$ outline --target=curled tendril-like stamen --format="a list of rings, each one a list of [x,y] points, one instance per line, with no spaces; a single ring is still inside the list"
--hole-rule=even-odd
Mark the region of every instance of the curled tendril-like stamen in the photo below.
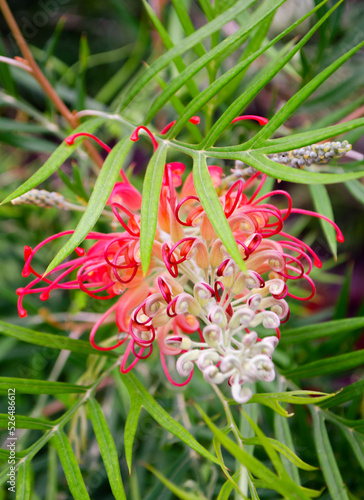
[[[321,214],[311,211],[303,209],[299,209],[293,208],[290,213],[295,213],[313,216],[314,217],[322,219],[331,224],[334,228],[336,232],[336,235],[337,241],[341,243],[344,242],[344,237],[340,229],[335,222],[334,222],[325,216]],[[280,211],[284,213],[288,210],[286,209]]]
[[[160,135],[165,135],[174,125],[176,122],[176,120],[173,121],[166,125],[160,133],[162,134]],[[194,116],[189,119],[189,121],[190,123],[195,124],[199,124],[200,122],[200,117],[196,116]]]
[[[174,380],[173,379],[170,374],[168,368],[166,364],[164,352],[160,351],[160,357],[162,366],[165,374],[167,378],[171,384],[177,387],[182,387],[186,385],[191,381],[193,374],[194,370],[193,367],[187,378],[184,382],[179,383]]]
[[[82,136],[90,138],[94,140],[105,150],[109,153],[111,152],[111,148],[108,146],[102,141],[94,135],[89,133],[84,132],[80,132],[67,137],[65,140],[66,144],[71,145],[73,145],[76,138]]]
[[[157,282],[157,284],[162,295],[167,304],[168,304],[171,302],[172,298],[172,293],[168,284],[162,277],[158,277]]]
[[[231,199],[231,195],[237,188],[237,192],[235,198],[235,199],[230,209],[231,210],[225,211],[225,215],[228,219],[233,213],[238,205],[239,202],[242,194],[244,185],[242,181],[238,180],[232,185],[228,191],[225,196],[225,208],[229,203]]]
[[[111,203],[111,208],[115,216],[119,222],[123,227],[131,236],[138,237],[140,236],[140,228],[135,219],[134,214],[131,212],[126,208],[120,204],[118,203]],[[127,225],[118,212],[118,209],[123,211],[125,214],[129,216],[132,225],[136,228],[135,232],[131,230],[131,228]]]
[[[251,197],[248,202],[248,204],[251,204],[254,200],[261,190],[266,180],[267,176],[268,175],[264,174],[263,173],[262,178],[258,186]],[[244,186],[244,190],[247,186],[246,185],[248,181],[247,181]],[[259,175],[260,173],[261,172],[256,173]],[[255,174],[256,177],[254,178],[257,178],[257,175]]]
[[[154,152],[156,151],[158,147],[158,143],[151,131],[146,127],[144,126],[138,126],[134,131],[131,136],[130,139],[135,142],[139,140],[139,132],[140,130],[144,130],[149,136],[152,142],[154,150]]]
[[[288,201],[288,208],[280,211],[285,213],[285,216],[283,217],[283,221],[287,219],[287,218],[290,214],[292,210],[292,200],[291,196],[285,191],[283,190],[274,190],[262,196],[254,201],[254,206],[258,203],[265,199],[269,198],[274,195],[282,195],[286,197]]]
[[[261,116],[255,115],[241,115],[243,116],[239,116],[232,120],[231,124],[233,124],[239,121],[248,119],[257,121],[260,125],[265,125],[267,124],[269,120],[266,118]]]
[[[115,349],[120,346],[126,341],[128,337],[126,337],[112,346],[104,347],[97,345],[95,341],[95,336],[98,329],[108,316],[115,311],[118,305],[118,303],[116,303],[110,308],[100,317],[91,330],[89,339],[92,346],[96,349],[100,351],[107,351]]]
[[[175,259],[174,258],[173,254],[170,255],[170,249],[167,243],[163,243],[161,250],[162,254],[162,258],[165,264],[168,271],[171,275],[172,277],[177,278],[178,276],[178,267],[174,259],[171,263],[171,258]]]
[[[130,353],[133,349],[134,340],[132,339],[131,339],[128,345],[121,362],[120,368],[120,372],[124,374],[130,372],[141,358],[140,359],[140,354],[143,354],[145,348],[142,346],[138,358],[137,355],[130,365],[126,368],[125,367],[127,361]],[[148,347],[150,347],[150,355],[152,350],[152,345]]]
[[[170,260],[174,252],[181,244],[182,246],[180,253],[182,257],[178,260],[174,260],[173,263],[175,265],[181,264],[187,260],[187,256],[193,245],[197,238],[193,237],[186,237],[179,241],[175,244],[173,245],[168,254],[168,259]]]
[[[316,289],[315,285],[313,281],[307,274],[303,274],[303,276],[310,285],[311,289],[312,290],[310,295],[306,297],[301,297],[294,295],[290,293],[287,293],[287,296],[301,301],[305,301],[309,300],[315,295]]]
[[[175,216],[178,222],[182,225],[186,227],[190,227],[193,225],[189,223],[188,224],[187,219],[185,223],[180,219],[179,215],[179,211],[184,203],[190,200],[200,201],[198,197],[194,195],[191,195],[186,197],[178,203],[175,209]]]
[[[295,237],[289,234],[282,231],[280,233],[281,236],[288,238],[288,240],[292,240],[295,244],[302,248],[306,249],[311,255],[313,257],[315,266],[319,268],[323,267],[322,266],[322,262],[317,255],[307,244]],[[292,241],[288,241],[289,244]]]

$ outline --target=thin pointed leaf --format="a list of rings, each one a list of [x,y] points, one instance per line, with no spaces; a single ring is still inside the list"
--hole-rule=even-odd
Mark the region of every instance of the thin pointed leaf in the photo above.
[[[87,391],[87,387],[78,385],[70,384],[62,382],[51,382],[46,380],[30,379],[7,377],[0,377],[0,394],[8,393],[8,387],[15,388],[16,393],[31,394],[70,394],[83,393]]]
[[[326,188],[324,185],[311,184],[309,187],[313,201],[316,212],[320,214],[325,216],[334,222],[334,216],[332,207],[331,202]],[[337,245],[336,232],[334,227],[323,219],[319,220],[325,235],[331,251],[335,259],[337,259]]]
[[[142,407],[142,398],[138,394],[134,394],[130,399],[131,406],[130,407],[125,425],[124,433],[124,437],[125,455],[127,463],[129,470],[129,474],[131,474],[133,447],[139,419]]]
[[[178,498],[182,500],[206,500],[206,497],[202,497],[194,494],[193,493],[189,493],[181,489],[180,487],[173,483],[168,479],[161,473],[149,464],[145,464],[145,467],[153,473],[170,491],[174,494],[175,498]]]
[[[182,27],[184,31],[187,36],[192,35],[196,31],[194,26],[189,15],[186,7],[182,1],[178,0],[172,0],[173,5]],[[200,57],[204,55],[206,51],[202,43],[199,43],[194,46],[195,53]]]
[[[274,426],[275,434],[281,444],[287,446],[290,450],[294,450],[294,446],[292,437],[289,425],[286,419],[281,417],[275,412],[274,419]],[[285,464],[287,472],[294,481],[299,485],[301,484],[300,477],[298,469],[299,465],[292,460],[287,457],[281,459],[284,465]],[[294,453],[294,451],[291,452]]]
[[[280,345],[291,344],[300,344],[303,342],[347,333],[364,327],[364,317],[360,317],[356,318],[350,318],[314,324],[308,328],[306,326],[293,329],[283,330]]]
[[[41,167],[26,181],[12,193],[3,200],[1,204],[8,202],[20,196],[39,185],[57,170],[79,145],[78,142],[70,146],[63,142],[48,159],[42,167]],[[82,132],[93,133],[105,120],[105,118],[93,118],[82,124],[78,128],[74,130],[74,133],[78,133]]]
[[[322,408],[325,409],[340,405],[349,401],[351,401],[355,398],[363,396],[364,384],[364,380],[361,380],[344,388],[337,394],[332,398],[327,401],[321,402],[317,404]]]
[[[302,365],[299,366],[290,370],[281,370],[281,373],[287,378],[293,378],[297,377],[304,378],[310,378],[318,376],[328,375],[338,373],[356,368],[364,364],[364,349],[352,352],[345,354],[323,359]]]
[[[360,435],[351,429],[347,428],[341,428],[354,453],[359,463],[364,471],[364,439],[362,435]]]
[[[144,274],[148,271],[152,252],[157,225],[158,213],[161,190],[165,166],[167,149],[164,145],[160,145],[152,157],[148,165],[145,175],[143,186],[141,213],[140,238],[140,247],[141,261]]]
[[[116,357],[115,353],[108,351],[97,351],[86,341],[59,335],[46,333],[25,328],[0,321],[0,333],[9,337],[15,338],[24,342],[60,350],[67,350],[87,356],[91,354],[102,355],[112,358]]]
[[[364,186],[360,181],[356,180],[353,180],[345,182],[346,189],[347,188],[354,198],[362,204],[364,204]]]
[[[137,396],[141,398],[142,405],[149,414],[166,430],[171,433],[201,455],[213,462],[219,465],[219,461],[201,445],[197,442],[193,436],[178,422],[171,417],[153,398],[146,390],[138,380],[132,373],[122,374],[122,380],[125,384],[128,390],[131,399]]]
[[[234,484],[232,483],[231,479],[228,479],[224,484],[221,489],[217,498],[217,500],[229,500],[231,492],[232,492],[234,488]],[[231,477],[234,482],[238,480],[240,475],[240,471],[236,471]]]
[[[45,420],[21,415],[15,415],[15,427],[18,429],[31,429],[46,430],[54,427],[53,426],[52,423]],[[0,428],[5,429],[8,427],[9,417],[7,414],[0,414]]]
[[[32,492],[31,477],[31,472],[30,461],[24,460],[18,468],[18,472],[16,484],[16,495],[15,500],[30,500]]]
[[[126,497],[120,471],[119,460],[117,451],[114,440],[100,406],[98,402],[94,398],[90,398],[87,403],[90,417],[102,457],[107,473],[111,489],[116,500],[126,500]]]
[[[186,38],[179,44],[158,58],[142,75],[138,75],[131,84],[130,88],[126,91],[122,102],[119,107],[118,112],[122,111],[157,73],[164,68],[178,56],[186,52],[190,49],[209,36],[217,31],[226,24],[235,18],[238,14],[242,12],[252,3],[251,0],[238,0],[235,5],[209,23],[204,26]]]
[[[319,462],[332,499],[349,500],[343,482],[331,445],[328,436],[324,420],[320,414],[318,409],[314,408],[312,410],[314,439]]]
[[[84,240],[88,233],[92,230],[104,208],[112,190],[117,180],[123,164],[133,144],[133,142],[127,137],[118,143],[109,154],[104,163],[96,181],[86,210],[82,216],[74,232],[70,238],[57,254],[49,265],[45,273],[46,274],[57,266]]]
[[[62,465],[70,491],[75,500],[90,500],[82,475],[75,456],[70,443],[64,431],[58,430],[54,435],[52,439],[54,445],[56,449]]]

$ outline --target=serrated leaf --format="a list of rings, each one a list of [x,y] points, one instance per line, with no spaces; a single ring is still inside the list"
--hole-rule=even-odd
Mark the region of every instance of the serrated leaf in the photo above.
[[[132,373],[122,374],[122,380],[125,384],[128,390],[131,399],[137,396],[141,398],[142,405],[149,414],[166,430],[171,433],[201,455],[214,463],[219,464],[219,461],[201,445],[197,442],[193,436],[178,422],[171,417],[153,398],[146,390],[138,380]]]
[[[129,470],[129,474],[131,474],[133,447],[135,437],[138,423],[142,407],[142,398],[138,394],[134,394],[130,399],[130,407],[125,425],[124,433],[124,437],[125,455],[127,463]]]
[[[193,180],[196,191],[202,206],[205,211],[209,221],[229,253],[236,263],[241,269],[246,271],[246,267],[239,251],[234,237],[212,182],[208,169],[205,156],[200,154],[194,158],[193,171]]]
[[[320,323],[316,323],[309,326],[309,328],[306,326],[300,327],[293,329],[283,330],[279,345],[292,344],[299,344],[303,342],[343,334],[364,327],[364,317],[359,317],[357,318],[350,318]]]
[[[260,147],[267,139],[271,137],[276,130],[289,118],[310,95],[318,88],[339,68],[364,46],[364,41],[363,41],[357,45],[340,57],[324,70],[315,77],[293,96],[289,100],[263,128],[253,139],[250,144],[250,147]],[[341,1],[336,4],[335,8],[341,3]]]
[[[43,419],[36,418],[20,415],[15,415],[15,427],[18,429],[31,429],[46,430],[54,427],[51,423]],[[4,429],[8,428],[9,418],[8,414],[0,414],[0,428]]]
[[[251,456],[243,449],[230,439],[221,431],[216,427],[202,409],[197,404],[196,407],[206,423],[216,437],[228,451],[256,477],[264,480],[266,487],[271,489],[281,494],[285,498],[292,500],[302,499],[303,500],[308,500],[308,497],[301,491],[292,489],[292,482],[283,479],[279,477],[257,459]]]
[[[339,469],[329,440],[324,420],[318,409],[313,408],[311,413],[313,417],[313,428],[315,445],[319,462],[332,499],[349,500],[347,495]]]
[[[310,363],[304,364],[290,370],[281,370],[281,373],[287,378],[292,378],[296,377],[305,378],[310,378],[318,376],[328,375],[343,372],[341,371],[351,370],[364,364],[364,349],[341,355],[336,356],[315,361]]]
[[[78,385],[61,382],[53,382],[45,380],[5,377],[0,377],[0,394],[7,394],[9,387],[15,389],[16,393],[31,394],[70,394],[83,393],[87,391],[87,387]]]
[[[334,216],[332,207],[331,203],[326,187],[323,185],[314,184],[310,184],[309,187],[313,201],[316,213],[317,212],[320,214],[325,216],[334,222]],[[334,227],[323,219],[319,220],[325,235],[331,251],[335,259],[337,259],[337,245],[336,232]]]
[[[52,439],[54,445],[56,449],[62,465],[70,491],[75,500],[90,500],[82,475],[75,456],[70,443],[64,431],[58,430],[54,435]]]
[[[17,478],[16,485],[16,495],[15,500],[30,500],[32,491],[31,478],[31,472],[30,461],[24,460],[18,468]]]
[[[123,164],[133,144],[129,136],[118,143],[111,151],[104,162],[96,181],[90,198],[86,210],[82,216],[74,232],[70,238],[53,259],[44,273],[47,274],[58,265],[84,240],[88,233],[92,230],[105,206],[118,177]]]
[[[188,493],[165,477],[165,476],[149,464],[145,464],[145,467],[153,473],[169,490],[173,493],[176,498],[183,500],[206,500],[206,497],[202,497],[198,495],[192,493]]]
[[[51,348],[61,350],[67,350],[88,356],[90,354],[106,356],[114,359],[116,355],[110,351],[97,351],[86,341],[70,338],[69,337],[32,330],[0,321],[0,333],[9,337],[15,338],[21,341],[37,345],[45,346]]]
[[[126,500],[126,497],[120,471],[119,460],[115,443],[99,403],[93,398],[89,398],[87,403],[90,417],[102,457],[107,473],[111,489],[116,500]]]
[[[42,167],[41,167],[26,181],[12,193],[3,200],[1,204],[8,202],[20,196],[39,185],[57,170],[79,145],[77,142],[73,145],[70,146],[63,142],[48,159]],[[82,124],[74,130],[74,133],[78,133],[82,132],[93,133],[105,120],[105,118],[93,118]]]
[[[217,31],[226,24],[235,18],[239,13],[243,11],[251,4],[251,0],[240,0],[235,3],[235,5],[219,16],[183,40],[183,44],[182,42],[158,58],[142,75],[138,75],[131,84],[130,89],[125,92],[122,103],[119,107],[118,112],[122,111],[157,73],[164,68],[178,56],[186,52],[190,49],[209,36]]]
[[[150,262],[154,240],[157,227],[159,204],[166,159],[167,148],[162,144],[154,153],[147,167],[144,179],[143,187],[141,211],[140,236],[140,247],[141,261],[144,274],[146,274],[148,270]]]

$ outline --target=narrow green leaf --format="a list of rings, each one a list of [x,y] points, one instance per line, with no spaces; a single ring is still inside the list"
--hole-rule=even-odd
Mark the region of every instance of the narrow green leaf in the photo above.
[[[203,68],[218,57],[223,54],[238,41],[242,42],[244,37],[247,35],[278,6],[271,4],[269,10],[260,8],[253,15],[249,22],[238,30],[232,35],[226,38],[217,46],[191,64],[179,75],[170,82],[167,88],[152,104],[146,116],[146,123],[148,123],[152,118],[163,106],[183,85]],[[247,67],[264,51],[262,50],[259,54],[244,61],[225,73],[191,101],[187,108],[188,111],[180,118],[171,131],[171,136],[175,136],[194,114],[212,97],[222,88],[230,82],[233,78]],[[264,47],[272,46],[273,42]],[[281,3],[287,0],[280,0]]]
[[[290,370],[281,370],[281,373],[287,378],[292,378],[296,377],[305,378],[309,378],[337,373],[348,370],[351,370],[364,364],[364,349],[341,355],[323,359],[299,366]]]
[[[354,198],[362,204],[364,204],[364,186],[360,181],[356,180],[353,180],[345,182],[345,185]]]
[[[15,415],[15,427],[18,429],[33,429],[46,430],[53,427],[52,423],[49,422],[43,419],[36,418],[20,415]],[[0,428],[7,429],[9,421],[9,417],[8,414],[0,414]]]
[[[202,497],[185,491],[175,484],[173,483],[162,474],[149,464],[145,464],[145,467],[153,473],[169,490],[173,493],[176,498],[183,500],[206,500],[206,497]]]
[[[234,488],[234,484],[229,478],[224,484],[221,489],[217,498],[217,500],[229,500],[231,492],[232,492]],[[240,476],[240,471],[235,472],[231,477],[235,483],[238,480]]]
[[[364,46],[364,40],[343,55],[315,77],[291,98],[263,128],[253,139],[249,147],[259,147],[266,140],[271,137],[274,132],[289,118],[312,93],[339,68]],[[336,8],[341,2],[341,1],[336,4]]]
[[[252,0],[238,0],[235,5],[195,32],[186,38],[179,44],[161,56],[141,75],[139,74],[132,82],[129,89],[125,93],[122,101],[119,107],[118,112],[122,111],[157,73],[175,59],[179,55],[183,54],[209,36],[217,31],[226,24],[232,20],[240,13],[244,11],[252,2]]]
[[[62,382],[52,382],[45,380],[4,377],[0,377],[0,394],[7,394],[9,388],[14,388],[16,393],[31,394],[64,394],[83,393],[87,391],[87,387],[78,385],[70,384]]]
[[[45,273],[46,274],[60,264],[85,238],[95,225],[106,204],[112,190],[119,176],[120,170],[133,144],[129,137],[126,137],[115,146],[109,154],[104,163],[96,181],[86,210],[82,216],[72,236],[56,255],[49,265]]]
[[[132,373],[122,374],[122,380],[125,384],[128,390],[131,400],[137,396],[141,398],[142,405],[149,414],[166,430],[171,433],[201,455],[214,463],[219,464],[219,462],[214,456],[195,440],[195,438],[178,422],[171,417],[153,398],[146,390],[138,380]]]
[[[364,471],[364,436],[360,435],[351,429],[346,428],[342,428],[342,432],[343,432],[353,451],[359,463]]]
[[[282,446],[285,446],[296,456],[294,452],[294,446],[292,437],[287,419],[275,413],[274,416],[274,425],[275,435]],[[282,461],[285,466],[288,473],[295,483],[299,485],[301,484],[300,477],[298,469],[299,465],[293,460],[286,456],[282,457]]]
[[[148,165],[144,178],[142,198],[141,213],[140,238],[140,247],[141,261],[144,274],[148,272],[157,225],[158,213],[161,190],[165,166],[167,149],[164,145],[160,145],[152,157]]]
[[[362,397],[364,388],[364,380],[362,380],[344,388],[337,394],[332,398],[326,401],[318,403],[321,408],[325,409],[340,405],[349,401],[351,401],[355,398]]]
[[[31,472],[30,461],[24,460],[18,468],[18,472],[16,484],[16,500],[30,500],[32,492],[31,476]]]
[[[47,483],[46,487],[45,500],[54,500],[57,496],[58,473],[57,468],[58,465],[57,460],[57,454],[56,449],[51,444],[48,448],[47,467]]]
[[[79,145],[77,142],[73,145],[70,146],[63,142],[62,143],[47,160],[45,164],[41,167],[26,181],[12,193],[3,200],[2,204],[10,201],[22,195],[37,186],[55,172],[74,151]],[[105,120],[105,118],[92,118],[75,129],[73,133],[78,133],[82,132],[93,133]]]
[[[64,431],[58,430],[54,435],[52,439],[54,445],[56,449],[62,465],[71,494],[75,500],[91,500],[87,492],[85,484],[83,480],[82,475],[75,456],[70,443]]]
[[[107,473],[111,489],[116,500],[126,500],[126,497],[121,476],[118,455],[114,440],[102,411],[102,409],[97,401],[93,398],[89,398],[88,403],[89,414],[96,437]]]
[[[189,15],[186,7],[182,1],[178,0],[172,0],[173,5],[184,31],[187,36],[192,35],[196,31]],[[200,57],[204,55],[206,51],[202,43],[199,43],[194,46],[195,53]]]
[[[334,216],[332,207],[330,199],[326,188],[324,185],[310,184],[309,187],[313,201],[316,212],[320,214],[325,216],[334,222]],[[320,222],[331,251],[335,259],[337,259],[337,245],[336,232],[334,227],[323,219],[320,219]]]
[[[364,327],[364,317],[360,317],[356,318],[350,318],[322,323],[317,323],[312,325],[308,328],[305,326],[293,329],[283,330],[280,342],[280,345],[291,344],[300,344],[303,342],[346,333],[359,329]]]
[[[133,447],[139,419],[142,407],[142,398],[138,394],[134,394],[130,398],[130,403],[131,403],[125,425],[124,434],[124,439],[125,455],[127,463],[129,470],[129,474],[131,474]]]
[[[208,169],[205,156],[200,154],[194,159],[193,172],[193,178],[194,184],[197,194],[211,224],[229,253],[242,270],[246,270],[245,264],[238,249],[236,242],[213,185]]]
[[[9,337],[15,338],[24,342],[56,349],[61,350],[67,350],[87,356],[91,354],[98,355],[106,355],[107,357],[114,358],[116,357],[115,353],[108,351],[97,351],[86,341],[70,338],[69,337],[32,330],[0,321],[0,333]]]
[[[228,451],[252,473],[256,477],[264,480],[266,487],[271,489],[281,494],[284,498],[291,499],[301,499],[308,500],[308,497],[298,489],[297,491],[291,487],[293,483],[282,479],[275,474],[269,469],[259,460],[254,457],[250,456],[247,452],[226,436],[212,422],[202,409],[197,404],[196,407],[206,423],[216,437]]]
[[[313,417],[313,430],[316,449],[318,459],[325,479],[332,499],[349,500],[347,495],[339,469],[329,440],[324,420],[318,409],[313,408],[311,412]]]

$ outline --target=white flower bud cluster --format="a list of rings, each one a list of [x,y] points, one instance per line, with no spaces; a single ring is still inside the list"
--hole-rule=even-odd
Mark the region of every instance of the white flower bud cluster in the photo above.
[[[45,208],[53,208],[51,207],[65,208],[65,198],[60,194],[56,192],[51,192],[44,190],[32,189],[26,193],[12,200],[12,205],[26,204],[30,204]]]
[[[333,159],[339,159],[352,149],[351,143],[350,145],[345,139],[343,142],[335,141],[337,142],[329,142],[322,144],[315,144],[287,152],[272,154],[266,156],[273,161],[279,163],[286,164],[292,167],[301,169],[312,164],[324,164]]]
[[[177,372],[184,377],[188,377],[196,365],[201,370],[206,381],[213,384],[220,384],[227,380],[230,384],[232,397],[239,403],[245,403],[251,398],[252,392],[243,384],[260,380],[265,381],[272,381],[275,377],[275,371],[271,357],[278,343],[278,339],[275,335],[265,337],[260,341],[256,332],[251,330],[260,324],[267,329],[277,329],[280,324],[280,320],[288,314],[288,305],[284,299],[276,299],[270,294],[281,293],[285,283],[278,279],[268,281],[264,288],[257,289],[256,276],[247,274],[242,287],[247,294],[235,301],[228,300],[222,306],[213,293],[209,293],[210,286],[203,282],[197,283],[194,288],[194,297],[201,307],[200,318],[204,318],[205,326],[202,331],[204,342],[194,342],[187,336],[183,335],[177,339],[172,335],[171,339],[165,338],[166,345],[182,348],[185,352],[179,356],[176,366]]]

